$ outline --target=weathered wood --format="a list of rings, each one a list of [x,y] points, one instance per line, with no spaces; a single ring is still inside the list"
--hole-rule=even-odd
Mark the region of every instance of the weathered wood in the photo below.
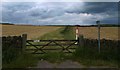
[[[46,49],[41,49],[44,50],[61,50],[63,48],[44,48]],[[33,50],[33,51],[37,49],[26,49],[24,50],[29,51]],[[75,48],[68,48],[71,49],[77,49]]]
[[[22,51],[24,52],[26,47],[27,35],[28,34],[23,34],[22,37]]]
[[[47,42],[52,41],[61,42],[64,41],[62,42],[67,42],[78,41],[76,40],[39,40],[39,42]],[[36,40],[26,40],[29,42],[34,42]]]
[[[79,35],[78,41],[78,45],[82,47],[84,47],[84,39],[83,35]]]
[[[46,54],[44,53],[30,53],[33,54]],[[74,53],[72,52],[63,52],[66,53]]]
[[[1,56],[0,61],[0,70],[2,67],[2,37],[0,37],[0,58]]]
[[[44,46],[46,44],[36,44],[36,46]],[[61,45],[66,46],[70,45],[72,44],[63,44],[61,42]],[[56,46],[56,44],[49,44],[49,46]],[[73,44],[72,45],[77,46],[77,44]],[[32,46],[30,45],[25,45],[28,46]]]
[[[70,47],[70,46],[77,45],[75,43],[79,41],[77,40],[27,40],[27,45],[25,46],[32,46],[36,48],[37,49],[29,49],[35,51],[32,53],[37,53],[39,51],[43,53],[46,53],[42,50],[61,50],[61,52],[67,51],[67,52],[71,53],[70,49],[69,51]],[[54,48],[55,49],[49,48],[50,49],[45,49],[43,48],[47,46],[60,46],[61,48],[62,49],[58,49]],[[47,44],[43,44],[45,43],[42,44],[38,43],[39,44],[34,44],[31,42],[42,42],[40,43],[44,42],[47,42]],[[64,42],[65,43],[60,43],[60,42]],[[55,44],[50,44],[53,43]],[[71,49],[73,49],[72,47]],[[27,50],[29,50],[28,48]],[[68,42],[69,42],[69,43],[68,44]],[[40,46],[42,47],[39,47]],[[67,47],[64,47],[65,46]]]

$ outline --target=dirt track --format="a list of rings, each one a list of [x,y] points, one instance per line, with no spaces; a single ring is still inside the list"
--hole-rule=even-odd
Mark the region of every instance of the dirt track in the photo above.
[[[47,61],[43,60],[44,61],[39,61],[36,67],[28,67],[31,68],[114,68],[116,67],[103,66],[86,66],[74,61],[68,60],[65,61],[58,64],[56,63],[51,63]]]
[[[77,62],[71,61],[72,60],[68,60],[63,62],[62,62],[59,64],[54,64],[56,63],[52,64],[54,63],[50,63],[47,61],[39,61],[37,67],[34,68],[84,68],[84,66]]]

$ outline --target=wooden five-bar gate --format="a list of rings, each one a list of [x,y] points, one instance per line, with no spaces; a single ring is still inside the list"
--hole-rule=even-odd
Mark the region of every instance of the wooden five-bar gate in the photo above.
[[[81,44],[81,40],[83,39],[78,38],[78,40],[26,40],[26,49],[25,47],[26,51],[30,51],[34,54],[40,54],[49,53],[47,52],[45,51],[50,51],[54,52],[52,51],[59,52],[70,53],[74,52],[72,51],[74,50]]]
[[[78,42],[78,40],[28,40],[26,41],[27,45],[25,45],[29,48],[25,50],[33,50],[33,52],[31,53],[35,54],[39,54],[48,53],[44,51],[47,50],[62,50],[59,52],[64,52],[65,50],[65,53],[71,53],[73,52],[69,50],[71,49],[75,49],[76,47],[75,46],[79,45],[77,44]],[[52,47],[48,48],[44,48],[47,46],[60,47],[58,48],[50,48]],[[29,46],[31,47],[31,46],[35,48],[33,49],[34,48],[30,49]],[[40,53],[37,52],[40,51]],[[74,47],[70,47],[73,46],[74,46]]]

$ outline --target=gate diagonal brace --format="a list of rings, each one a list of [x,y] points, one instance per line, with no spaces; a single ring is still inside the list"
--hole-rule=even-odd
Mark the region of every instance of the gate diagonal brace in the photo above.
[[[35,45],[34,45],[31,43],[27,41],[28,44],[36,48],[36,49],[33,53],[33,54],[37,52],[39,50],[44,53],[47,53],[44,51],[40,48],[39,48]]]
[[[33,53],[33,54],[37,52],[38,50],[37,48]]]
[[[67,50],[70,54],[71,52],[68,48],[76,43],[76,41],[72,43],[65,48],[65,50]]]
[[[49,44],[53,42],[51,40],[50,42],[40,48],[37,49],[37,52],[39,50],[44,53],[45,53],[47,52],[43,51],[42,47],[43,49],[44,47],[49,45]]]
[[[33,53],[33,54],[40,50],[42,53],[47,53],[44,51],[40,48],[36,49]]]
[[[39,48],[35,45],[34,45],[31,43],[27,41],[28,44],[36,48],[37,49]]]
[[[71,51],[67,49],[72,45],[76,42],[76,41],[65,48],[61,45],[54,41],[53,41],[55,44],[61,46],[63,49],[61,52],[65,50],[67,50],[70,54],[71,52]]]
[[[72,43],[66,47],[66,49],[75,44],[76,42],[76,41]]]
[[[37,49],[44,53],[47,53],[44,51],[40,48],[41,49]]]
[[[60,48],[61,46],[63,50],[62,51],[66,49],[61,45],[54,41],[53,41],[55,44],[60,46]]]
[[[49,44],[53,42],[51,40],[50,42],[45,45],[44,45],[40,48],[39,49],[45,48],[44,47],[49,45]]]

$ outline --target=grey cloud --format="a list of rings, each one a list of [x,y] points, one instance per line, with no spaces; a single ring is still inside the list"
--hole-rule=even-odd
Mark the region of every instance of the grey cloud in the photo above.
[[[38,17],[42,19],[55,17],[56,16],[60,16],[64,14],[64,11],[60,9],[57,8],[53,9],[48,8],[44,9],[37,8],[35,9],[32,11],[31,11],[29,15],[33,17]]]
[[[113,2],[111,3],[105,3],[107,2],[101,3],[91,3],[73,2],[59,2],[61,3],[56,2],[52,3],[53,2],[41,3],[36,3],[33,2],[29,3],[4,3],[2,7],[3,7],[2,14],[4,15],[2,16],[3,20],[1,21],[5,22],[20,23],[27,23],[31,24],[46,25],[62,24],[66,25],[71,24],[69,25],[82,24],[94,24],[95,21],[99,19],[99,20],[110,23],[116,23],[117,19],[117,4]],[[108,22],[111,21],[113,22]],[[111,20],[108,20],[109,19]]]

